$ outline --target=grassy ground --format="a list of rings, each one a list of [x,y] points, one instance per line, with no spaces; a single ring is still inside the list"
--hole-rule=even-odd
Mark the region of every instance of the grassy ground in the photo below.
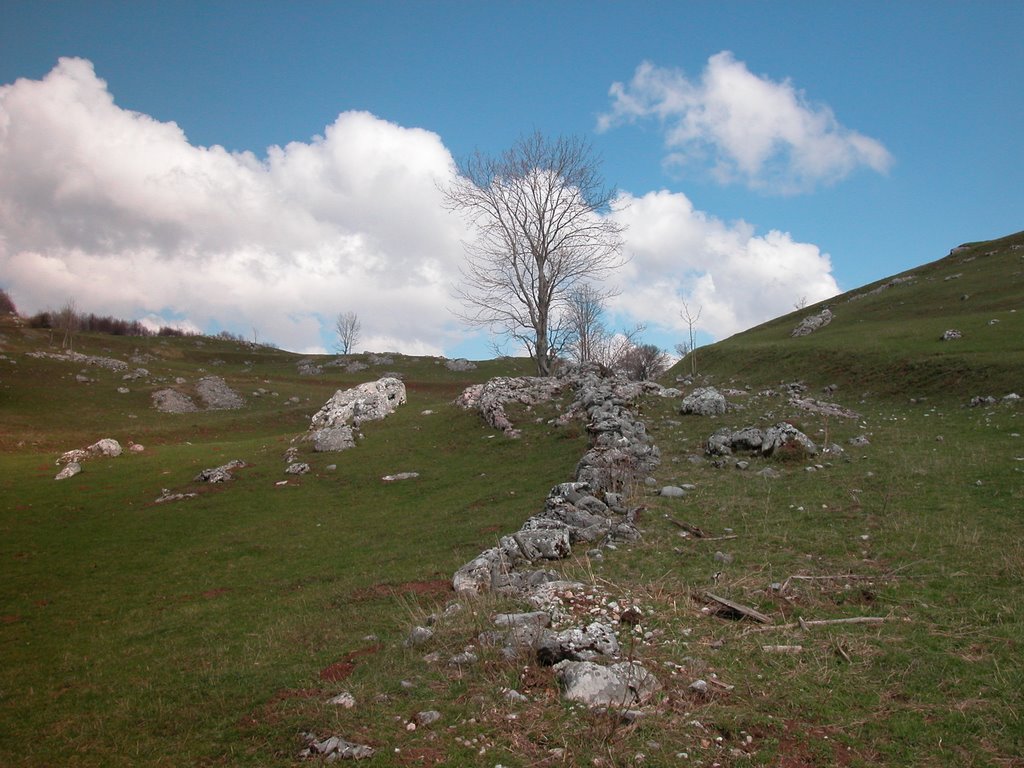
[[[651,398],[640,409],[664,456],[652,485],[693,483],[683,499],[663,499],[641,482],[630,493],[642,513],[643,539],[592,562],[579,556],[558,566],[586,586],[563,598],[565,610],[583,623],[638,606],[644,616],[638,629],[618,628],[624,655],[643,661],[662,680],[662,692],[635,723],[562,703],[553,673],[526,654],[512,661],[476,640],[497,611],[522,607],[488,595],[440,619],[428,646],[405,648],[407,630],[449,606],[451,572],[538,509],[550,485],[569,479],[586,443],[582,428],[551,428],[554,406],[516,414],[524,437],[510,441],[449,404],[465,385],[500,374],[528,372],[522,361],[494,360],[469,373],[453,373],[435,360],[398,357],[355,374],[330,366],[315,376],[299,375],[296,355],[219,340],[85,337],[76,346],[87,354],[139,360],[152,376],[136,383],[101,368],[25,356],[32,349],[52,350],[46,333],[0,325],[0,726],[0,765],[296,765],[304,730],[372,745],[378,752],[368,765],[537,765],[1008,766],[1024,764],[1023,582],[1024,576],[1024,413],[1019,403],[967,408],[970,397],[1021,391],[1021,237],[976,246],[916,271],[917,280],[851,303],[833,302],[834,323],[806,338],[788,338],[802,311],[699,352],[699,369],[713,384],[735,387],[734,410],[719,418],[679,416],[675,401]],[[358,448],[335,456],[299,451],[314,471],[301,477],[284,476],[286,450],[334,389],[377,378],[390,370],[404,375],[411,401],[384,422],[368,424]],[[816,439],[845,446],[844,457],[751,460],[746,470],[691,460],[717,427],[772,424],[786,418]],[[242,411],[159,414],[150,406],[150,392],[184,377],[186,392],[207,373],[222,376],[248,399]],[[144,444],[143,454],[88,461],[81,476],[55,483],[57,455],[105,436]],[[834,400],[860,413],[852,420],[800,412],[765,389],[799,378],[815,397],[825,384],[839,384]],[[708,609],[707,591],[770,615],[770,626],[718,616]],[[225,486],[197,487],[192,476],[236,457],[249,463]],[[446,659],[470,646],[481,660],[471,667],[449,667]],[[155,505],[162,488],[200,493],[191,500]],[[877,623],[801,626],[801,622],[864,617]],[[416,712],[439,710],[434,725],[413,728]],[[352,710],[326,702],[343,689],[354,694]],[[382,475],[418,471],[416,480],[384,484]],[[961,342],[937,342],[946,326],[964,331]],[[782,473],[771,481],[755,474],[766,465]],[[871,445],[854,449],[847,440],[861,434]],[[511,704],[508,688],[527,696]]]

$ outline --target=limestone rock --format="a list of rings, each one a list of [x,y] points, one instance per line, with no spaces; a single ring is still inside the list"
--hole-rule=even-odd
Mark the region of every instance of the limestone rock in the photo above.
[[[245,467],[246,465],[244,461],[236,459],[218,467],[205,469],[194,477],[194,482],[219,483],[230,481],[233,478],[231,472],[236,469]]]
[[[404,385],[398,378],[383,378],[377,381],[365,383],[347,390],[338,390],[331,398],[311,419],[311,428],[317,429],[344,424],[359,426],[363,421],[379,420],[384,418],[406,402],[406,390]]]
[[[683,399],[680,408],[680,413],[707,416],[724,414],[727,406],[726,398],[713,387],[701,387],[695,389]]]
[[[593,622],[584,629],[572,628],[559,632],[549,631],[543,632],[537,642],[537,658],[540,663],[550,666],[564,660],[581,661],[592,661],[601,657],[613,657],[619,653],[619,644],[613,630],[608,626],[599,622]]]
[[[80,473],[82,468],[78,462],[70,461],[64,467],[54,478],[56,480],[61,480],[70,478]]]
[[[791,331],[791,337],[799,337],[808,335],[830,323],[834,317],[830,309],[826,308],[819,313],[803,318],[797,326]]]
[[[638,662],[624,662],[605,667],[586,661],[579,662],[566,660],[554,666],[566,700],[581,702],[588,707],[605,707],[626,708],[648,702],[661,687],[660,682]]]

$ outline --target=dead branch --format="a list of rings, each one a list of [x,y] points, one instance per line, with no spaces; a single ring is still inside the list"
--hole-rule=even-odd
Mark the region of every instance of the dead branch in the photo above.
[[[749,618],[763,624],[773,624],[773,620],[768,616],[749,606],[744,605],[713,594],[705,591],[704,596],[708,601],[718,604],[716,612],[726,614],[738,614],[740,618]]]

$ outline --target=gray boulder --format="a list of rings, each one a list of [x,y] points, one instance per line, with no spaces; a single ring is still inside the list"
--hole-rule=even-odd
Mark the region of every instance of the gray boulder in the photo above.
[[[647,703],[661,687],[660,682],[638,662],[623,662],[606,667],[587,661],[573,661],[565,660],[554,666],[563,691],[563,697],[568,700],[579,702],[589,707],[605,707],[624,708]]]
[[[314,450],[318,452],[329,452],[346,450],[355,446],[355,441],[352,429],[347,425],[341,425],[311,431],[306,438],[312,441]]]
[[[382,419],[389,415],[406,402],[406,387],[398,378],[386,377],[375,381],[362,384],[347,390],[338,390],[312,418],[310,428],[311,432],[347,425],[358,427],[362,422]]]
[[[725,413],[727,406],[726,398],[713,387],[699,387],[683,398],[680,408],[680,413],[707,416],[720,415]]]
[[[810,457],[818,454],[818,448],[807,436],[791,424],[785,422],[781,422],[765,431],[760,453],[766,456],[771,456],[787,445],[799,445]]]

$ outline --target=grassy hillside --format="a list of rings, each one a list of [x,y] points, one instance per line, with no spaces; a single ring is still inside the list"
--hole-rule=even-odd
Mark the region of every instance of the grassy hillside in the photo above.
[[[524,361],[498,359],[458,373],[433,358],[354,356],[366,369],[350,372],[331,357],[310,358],[316,373],[298,355],[221,340],[83,336],[75,350],[148,369],[145,378],[28,353],[58,353],[47,333],[0,320],[0,766],[295,766],[305,730],[374,746],[370,766],[1014,766],[1024,753],[1024,437],[1024,407],[1008,400],[968,408],[970,397],[1021,392],[1024,234],[966,248],[911,273],[916,277],[871,294],[887,280],[830,301],[832,324],[799,339],[789,333],[813,306],[697,352],[701,378],[727,390],[731,409],[719,417],[681,416],[676,398],[646,397],[636,405],[663,454],[658,471],[628,490],[645,536],[634,544],[549,565],[585,585],[561,595],[563,610],[582,625],[599,618],[615,625],[625,657],[642,661],[662,681],[659,696],[636,717],[590,712],[562,701],[553,672],[527,653],[511,660],[478,639],[496,611],[528,607],[488,595],[439,620],[427,646],[406,648],[407,630],[449,606],[451,572],[539,509],[550,486],[568,479],[588,443],[583,425],[551,426],[560,404],[512,411],[523,438],[511,441],[450,404],[465,386],[497,375],[530,373]],[[333,391],[389,373],[403,375],[410,401],[385,421],[368,423],[356,449],[318,455],[294,439]],[[841,453],[708,459],[703,444],[716,429],[769,425],[785,419]],[[171,385],[190,395],[203,375],[220,375],[247,400],[242,410],[165,414],[152,408],[151,392]],[[142,453],[85,461],[81,475],[55,482],[57,456],[105,437],[145,445]],[[830,399],[857,412],[851,417],[827,416],[800,407],[779,384],[799,379],[820,399],[824,385],[839,385]],[[717,614],[708,607],[707,591],[767,614],[770,626]],[[248,463],[229,484],[202,487],[195,473],[237,458]],[[301,476],[284,475],[286,450],[294,446],[313,471]],[[451,667],[444,660],[469,647],[480,659],[471,667]],[[183,501],[154,503],[164,488],[199,494]],[[628,605],[641,609],[639,626],[616,623]],[[352,709],[327,702],[342,690],[355,696]],[[663,485],[687,486],[683,498],[658,496]],[[441,721],[419,726],[416,713],[437,709]],[[387,484],[383,475],[416,471],[417,479]],[[959,341],[937,341],[948,327],[964,332]]]
[[[866,391],[899,397],[949,394],[957,396],[1002,395],[1020,388],[1024,360],[1024,232],[997,240],[965,244],[944,258],[784,316],[698,351],[698,370],[711,372],[720,380],[736,377],[772,382],[804,379],[817,388],[834,383],[859,394]],[[791,332],[804,317],[818,313],[827,306],[835,314],[831,323],[807,336],[792,339]],[[944,331],[957,328],[964,336],[958,341],[940,341]],[[690,371],[691,360],[680,362],[672,373],[682,374]]]

